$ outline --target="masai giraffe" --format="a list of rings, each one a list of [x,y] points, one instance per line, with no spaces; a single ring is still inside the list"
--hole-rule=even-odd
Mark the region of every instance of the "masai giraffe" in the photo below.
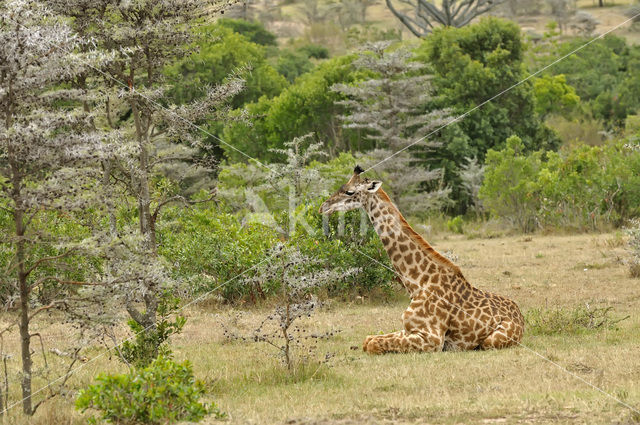
[[[321,205],[319,212],[324,215],[337,211],[345,211],[363,207],[368,214],[382,242],[403,285],[411,296],[411,303],[403,315],[404,330],[388,334],[369,336],[364,340],[363,350],[372,354],[395,352],[489,349],[510,347],[519,343],[523,335],[524,325],[522,314],[514,301],[473,287],[465,278],[459,268],[429,245],[418,233],[414,231],[381,187],[381,182],[361,178],[362,169],[356,165],[353,176],[340,189]]]

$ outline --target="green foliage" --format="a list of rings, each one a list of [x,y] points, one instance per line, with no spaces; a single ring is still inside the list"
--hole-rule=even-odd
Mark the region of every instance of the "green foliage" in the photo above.
[[[235,122],[225,127],[223,138],[232,145],[253,157],[270,161],[277,159],[276,155],[270,152],[270,148],[282,148],[285,142],[308,133],[314,133],[316,138],[327,146],[330,153],[335,153],[339,150],[346,150],[344,144],[349,142],[340,136],[341,132],[337,115],[343,110],[334,102],[341,97],[329,89],[334,83],[347,83],[353,81],[356,75],[351,66],[353,58],[349,55],[330,59],[317,67],[312,71],[299,77],[294,84],[272,99],[261,98],[257,102],[246,105],[247,109],[253,118],[251,124],[244,122]],[[233,150],[225,148],[225,154],[232,162],[246,159]],[[241,111],[236,111],[235,115],[240,115]]]
[[[234,32],[242,35],[253,43],[265,46],[277,46],[277,40],[276,35],[266,30],[263,24],[258,21],[249,21],[241,19],[221,19],[216,22],[223,27],[231,29]]]
[[[148,366],[122,375],[99,375],[96,379],[97,383],[80,392],[76,401],[76,408],[84,412],[88,409],[95,409],[101,411],[101,419],[118,424],[168,424],[183,421],[198,422],[211,412],[217,417],[225,416],[213,405],[208,406],[199,400],[205,395],[205,384],[194,378],[192,368],[188,361],[178,363],[160,356]],[[92,418],[91,423],[97,423],[96,419]]]
[[[521,231],[531,231],[540,226],[546,226],[592,230],[608,225],[620,225],[627,219],[640,213],[640,155],[624,148],[623,143],[619,142],[597,147],[581,146],[569,151],[560,153],[539,151],[528,154],[523,152],[524,147],[521,140],[514,137],[507,140],[507,147],[500,151],[488,151],[485,178],[479,194],[491,214],[511,220]]]
[[[200,205],[186,211],[176,207],[165,211],[166,224],[160,229],[161,245],[160,252],[174,267],[175,276],[186,282],[191,292],[195,294],[211,290],[220,285],[220,294],[224,299],[235,300],[248,296],[256,296],[251,293],[252,289],[244,287],[235,277],[264,259],[265,252],[277,241],[278,234],[276,230],[257,222],[248,223],[243,226],[238,218],[226,211],[223,206]]]
[[[392,288],[392,283],[395,277],[386,253],[378,235],[370,224],[368,217],[358,210],[340,214],[333,214],[327,218],[318,214],[318,208],[324,199],[318,199],[309,205],[301,206],[303,211],[301,215],[314,231],[307,233],[307,229],[299,227],[290,242],[297,245],[303,254],[319,260],[319,267],[340,271],[346,271],[353,268],[358,270],[342,279],[334,282],[327,290],[330,295],[370,294],[388,295]],[[365,252],[365,256],[358,251]]]
[[[625,117],[636,112],[640,109],[640,47],[627,45],[626,39],[612,35],[607,35],[602,39],[585,47],[554,65],[547,72],[553,75],[565,75],[567,83],[575,89],[577,94],[584,102],[593,117],[604,120],[608,127],[623,126]],[[529,59],[531,68],[538,69],[567,54],[586,43],[587,39],[573,38],[565,42],[554,44],[543,44],[535,50]]]
[[[536,178],[541,166],[541,152],[537,152],[527,155],[523,152],[525,148],[521,139],[516,136],[512,136],[507,141],[507,146],[501,151],[491,150],[487,151],[485,176],[479,195],[489,212],[500,217],[509,218],[521,231],[528,232],[534,230],[536,226],[537,211],[539,204],[537,193],[538,188]]]
[[[464,231],[463,227],[464,223],[463,217],[461,216],[457,216],[447,220],[447,229],[452,232],[462,234]]]
[[[278,95],[288,84],[285,78],[280,75],[267,61],[267,51],[265,47],[230,29],[231,23],[223,21],[219,23],[200,27],[196,46],[197,52],[167,68],[166,73],[172,83],[171,98],[178,104],[188,103],[203,96],[209,86],[223,83],[230,75],[245,66],[251,66],[251,72],[239,72],[246,80],[245,89],[232,100],[233,107],[239,107],[249,102],[257,101],[261,96],[272,97]]]
[[[351,154],[342,153],[337,157],[325,163],[311,161],[304,173],[315,170],[318,176],[318,181],[326,190],[324,195],[319,196],[317,191],[310,191],[301,194],[305,200],[292,212],[296,219],[296,224],[288,242],[298,247],[303,254],[320,260],[314,267],[318,270],[335,270],[343,272],[356,267],[357,272],[349,274],[328,286],[326,290],[333,295],[357,293],[362,294],[377,291],[387,294],[394,276],[392,272],[358,252],[360,250],[384,264],[388,264],[388,260],[378,236],[369,223],[369,219],[358,211],[349,212],[343,215],[337,214],[324,218],[318,212],[319,206],[330,192],[338,188],[352,171],[356,160]],[[266,184],[266,175],[256,178],[259,173],[251,165],[236,164],[223,168],[220,177],[220,193],[239,207],[235,214],[244,217],[246,231],[250,234],[257,219],[272,220],[272,225],[286,230],[289,226],[289,215],[278,212],[288,207],[288,198],[274,193],[268,189],[272,186]],[[264,213],[276,211],[273,215],[255,214],[259,210],[255,207],[251,213],[241,208],[254,201],[247,199],[246,187],[252,187],[254,194],[258,196],[264,207]],[[256,288],[240,287],[237,292],[225,295],[228,300],[243,296],[258,296]],[[266,294],[274,291],[277,287],[263,286],[260,290]],[[261,229],[269,229],[273,235],[271,240],[275,240],[277,230],[260,224]],[[251,239],[263,242],[266,238],[262,236]]]
[[[640,115],[628,115],[625,120],[625,133],[629,136],[640,135]]]
[[[536,111],[542,118],[552,113],[567,115],[571,111],[576,108],[580,101],[580,97],[575,94],[575,89],[566,83],[565,75],[561,74],[553,76],[544,76],[539,78],[534,81],[535,106]]]
[[[559,308],[547,309],[537,308],[529,310],[525,316],[525,320],[527,332],[532,335],[558,335],[577,334],[604,329],[616,329],[616,324],[630,316],[619,318],[614,318],[610,315],[614,307],[605,307],[593,308],[588,305],[571,308]]]
[[[302,46],[298,48],[298,51],[302,52],[307,55],[307,57],[311,58],[320,59],[328,59],[330,55],[329,50],[325,47],[320,45],[312,44],[308,44]]]
[[[432,65],[435,76],[433,83],[436,93],[443,96],[442,105],[453,108],[456,114],[461,114],[489,99],[525,78],[523,63],[525,46],[521,39],[520,29],[516,23],[495,18],[483,18],[478,23],[460,28],[437,28],[418,49],[421,58]],[[469,114],[458,124],[466,137],[464,151],[458,160],[467,157],[476,157],[483,159],[486,151],[503,147],[506,139],[513,135],[519,136],[527,150],[556,147],[559,141],[542,123],[535,110],[534,92],[531,82],[526,82],[510,89],[499,97],[499,101],[487,103],[481,108]]]
[[[52,262],[45,261],[30,274],[30,279],[34,282],[47,277],[54,276],[62,280],[79,282],[89,280],[92,273],[98,271],[98,264],[95,258],[91,258],[83,249],[88,248],[90,233],[88,225],[95,219],[93,208],[82,212],[41,211],[31,219],[29,232],[26,237],[32,238],[35,234],[41,238],[38,244],[27,244],[27,267],[34,263],[33,259],[62,256],[58,261]],[[17,294],[16,280],[11,271],[11,266],[15,259],[15,247],[11,238],[5,237],[0,239],[0,281],[7,282],[0,287],[0,302],[6,302],[10,296]],[[50,304],[56,298],[70,291],[69,285],[63,285],[52,279],[41,280],[37,288],[33,292],[33,301],[42,305]],[[13,216],[9,211],[0,208],[0,232],[8,235],[15,234],[15,224]],[[0,199],[0,207],[8,206],[6,199]],[[54,241],[65,241],[66,246]],[[71,254],[63,255],[67,250],[71,250]]]
[[[283,50],[278,56],[276,67],[277,71],[285,77],[289,82],[293,83],[299,76],[308,72],[313,68],[313,64],[309,59],[309,55],[302,51],[296,50]]]
[[[166,342],[171,335],[180,333],[186,322],[186,317],[177,314],[174,319],[170,320],[171,316],[178,311],[180,299],[165,291],[159,298],[159,302],[157,310],[158,319],[154,328],[150,329],[146,329],[140,324],[132,319],[128,321],[128,325],[135,336],[135,341],[127,340],[122,344],[120,351],[123,360],[128,364],[138,367],[145,367],[152,363],[159,356],[170,357],[171,351]]]
[[[281,50],[278,55],[275,67],[288,81],[292,83],[301,75],[310,71],[314,66],[310,59],[325,59],[329,58],[329,53],[328,49],[322,46],[312,44],[308,44],[294,49]]]

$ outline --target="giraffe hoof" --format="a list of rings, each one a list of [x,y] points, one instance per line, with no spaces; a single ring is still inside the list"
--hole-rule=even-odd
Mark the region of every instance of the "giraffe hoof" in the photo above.
[[[370,354],[381,354],[383,353],[382,346],[381,348],[379,341],[374,337],[376,336],[368,336],[365,340],[363,344],[363,351],[364,351]]]

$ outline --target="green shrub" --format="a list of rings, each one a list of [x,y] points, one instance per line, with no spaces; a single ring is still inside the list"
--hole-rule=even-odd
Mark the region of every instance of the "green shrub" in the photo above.
[[[319,198],[310,204],[301,206],[300,215],[311,228],[313,233],[308,233],[309,229],[297,228],[290,242],[296,244],[303,254],[320,260],[319,268],[323,268],[341,271],[357,268],[357,272],[348,275],[344,278],[334,282],[328,289],[330,295],[370,294],[375,293],[379,295],[388,296],[392,288],[392,283],[395,277],[385,250],[377,234],[371,225],[369,219],[358,210],[340,214],[333,214],[328,217],[320,215],[317,211],[323,199]]]
[[[340,138],[335,136],[342,133],[340,120],[335,118],[343,112],[343,107],[335,103],[343,98],[328,88],[337,83],[351,83],[358,75],[351,65],[353,56],[342,56],[330,59],[320,64],[309,72],[298,77],[293,84],[271,99],[263,97],[245,106],[253,118],[250,123],[240,120],[231,121],[225,128],[223,139],[238,149],[255,158],[270,161],[279,159],[279,155],[272,152],[268,148],[282,148],[285,142],[305,134],[314,133],[317,140],[324,141],[328,151],[334,153],[340,150],[356,149],[356,145],[350,147],[351,140],[356,141],[360,139],[355,131],[344,131]],[[243,161],[247,159],[225,146],[220,146],[231,161]],[[283,61],[297,62],[300,58],[293,56],[288,59],[283,57]],[[242,116],[243,110],[235,110],[232,115]],[[369,146],[358,146],[359,150]],[[303,57],[302,62],[309,59]]]
[[[187,210],[176,208],[166,208],[165,213],[165,223],[160,231],[161,239],[160,252],[174,267],[175,277],[185,281],[192,295],[206,292],[219,287],[219,293],[226,300],[231,301],[246,297],[254,297],[253,290],[242,285],[241,279],[233,279],[263,259],[267,250],[278,241],[278,234],[276,230],[265,225],[254,222],[243,225],[239,218],[227,212],[223,206],[204,204]]]
[[[127,374],[115,375],[100,375],[96,378],[97,383],[81,391],[76,401],[76,408],[84,412],[88,409],[95,409],[101,411],[101,419],[114,423],[123,424],[164,424],[185,421],[198,422],[210,412],[219,417],[223,416],[214,405],[207,406],[199,401],[205,393],[204,383],[194,378],[192,368],[188,361],[178,363],[160,356],[146,368],[134,370]],[[97,423],[96,418],[91,418],[92,422]]]
[[[507,146],[501,151],[489,150],[487,154],[485,176],[479,195],[484,205],[492,214],[509,220],[520,230],[524,232],[533,231],[536,227],[537,212],[539,208],[539,195],[537,180],[537,176],[541,166],[541,153],[537,152],[527,155],[523,152],[525,144],[516,136],[512,136],[507,141]]]
[[[166,68],[165,73],[171,84],[170,96],[175,104],[185,104],[200,98],[206,94],[204,87],[223,83],[232,74],[239,73],[245,80],[244,90],[232,98],[231,104],[234,108],[238,108],[249,102],[256,102],[260,97],[270,98],[281,93],[289,84],[267,60],[268,49],[261,43],[268,43],[268,33],[260,31],[259,26],[241,21],[222,20],[214,24],[199,27],[199,32],[196,43],[198,50],[187,58],[177,61]],[[251,72],[238,72],[241,68],[251,66]],[[210,127],[217,130],[218,125],[214,124]],[[243,36],[238,31],[243,27],[241,32],[248,37]]]
[[[277,46],[277,36],[265,29],[263,24],[258,21],[249,21],[241,19],[221,19],[217,21],[220,26],[228,28],[235,32],[244,36],[252,42],[264,46]]]
[[[447,229],[452,232],[462,234],[463,232],[463,226],[464,222],[462,216],[457,216],[447,220]]]
[[[622,142],[614,142],[601,146],[579,146],[574,149],[558,153],[541,151],[528,154],[523,153],[523,147],[519,138],[513,137],[507,141],[507,147],[500,151],[490,150],[487,155],[485,179],[480,190],[480,196],[484,204],[493,215],[509,220],[522,231],[532,231],[538,226],[584,230],[592,230],[621,225],[628,219],[640,213],[640,155],[624,148]]]
[[[463,154],[451,159],[459,161],[464,158],[477,157],[482,160],[487,150],[503,147],[506,139],[514,134],[520,136],[527,150],[556,147],[559,141],[544,125],[536,109],[533,82],[523,80],[526,73],[523,63],[527,46],[523,41],[520,27],[514,22],[486,16],[476,23],[459,28],[449,27],[437,27],[430,36],[423,39],[417,50],[419,58],[433,66],[434,75],[433,82],[435,92],[442,96],[442,104],[452,109],[454,114],[469,113],[458,125],[467,138]],[[488,102],[479,110],[466,112],[512,85],[511,89],[503,93],[499,102]],[[444,151],[450,150],[445,146]]]
[[[640,47],[632,45],[624,38],[609,34],[597,42],[585,45],[587,39],[579,37],[571,37],[565,41],[551,44],[539,43],[538,47],[534,47],[528,58],[530,70],[539,69],[574,50],[578,47],[584,47],[557,63],[545,72],[554,75],[565,74],[567,84],[575,88],[577,95],[582,99],[581,107],[594,118],[603,120],[608,128],[618,126],[623,127],[626,116],[638,112],[640,104]]]
[[[128,340],[123,343],[120,352],[124,361],[129,364],[138,367],[144,367],[148,365],[160,355],[166,357],[170,357],[171,351],[166,343],[169,337],[173,334],[180,333],[187,319],[184,316],[176,315],[175,319],[170,320],[170,316],[178,311],[178,307],[180,299],[172,295],[168,291],[161,295],[157,311],[158,318],[155,329],[146,329],[136,321],[132,319],[128,321],[128,325],[135,335],[135,341]]]

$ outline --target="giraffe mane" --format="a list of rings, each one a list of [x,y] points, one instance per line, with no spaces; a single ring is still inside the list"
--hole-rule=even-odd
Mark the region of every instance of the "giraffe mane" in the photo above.
[[[452,270],[458,275],[462,276],[462,273],[459,267],[432,247],[419,233],[414,230],[384,190],[379,189],[376,193],[379,198],[393,206],[398,215],[403,230],[407,231],[418,245],[431,254],[431,258],[438,262],[439,264]]]

